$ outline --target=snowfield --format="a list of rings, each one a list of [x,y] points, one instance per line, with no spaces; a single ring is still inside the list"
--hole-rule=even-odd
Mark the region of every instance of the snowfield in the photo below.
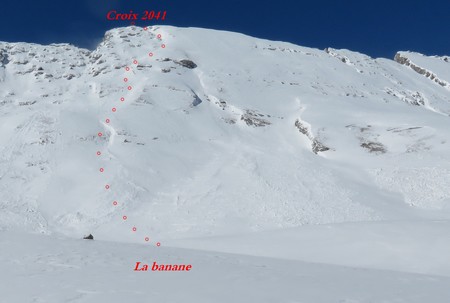
[[[390,302],[450,302],[449,224],[450,212],[450,58],[399,51],[393,60],[373,58],[347,50],[307,48],[291,44],[258,39],[235,33],[203,29],[156,26],[147,28],[133,27],[110,30],[96,49],[91,51],[66,44],[43,45],[0,42],[0,265],[1,291],[0,302],[222,302]],[[163,273],[132,271],[136,262],[193,264],[191,272]],[[95,241],[79,240],[91,232]]]
[[[280,257],[270,258],[163,247],[148,247],[136,244],[78,240],[63,238],[11,233],[2,233],[0,239],[2,250],[0,257],[0,269],[2,277],[2,295],[0,302],[42,302],[49,303],[72,302],[229,302],[308,302],[328,303],[405,302],[411,303],[434,302],[448,302],[450,277],[446,276],[360,268],[284,259]],[[155,261],[162,264],[188,263],[193,265],[192,271],[186,272],[134,272],[135,263],[140,261],[151,263]]]

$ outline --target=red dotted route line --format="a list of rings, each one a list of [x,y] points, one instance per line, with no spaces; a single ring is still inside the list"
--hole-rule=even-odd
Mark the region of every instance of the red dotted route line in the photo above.
[[[121,220],[125,221],[129,220],[129,219],[127,215],[123,215]],[[127,72],[131,72],[132,68],[126,65],[125,70]],[[129,92],[133,89],[132,85],[128,85],[126,88]],[[115,113],[117,112],[117,108],[112,106],[111,110],[114,114]],[[100,173],[104,173],[106,168],[102,167],[100,168],[99,169]],[[107,184],[103,187],[107,190],[110,190],[111,186]],[[113,203],[112,203],[115,207],[119,205],[119,201],[113,201]],[[134,226],[133,226],[131,230],[132,232],[136,232],[138,227]],[[158,33],[157,38],[158,40],[162,41],[162,35]],[[128,83],[130,78],[126,77],[124,79],[123,77],[123,82]],[[105,122],[109,124],[111,123],[111,119],[110,118],[106,118]],[[146,235],[144,239],[145,242],[149,242],[150,238]],[[97,150],[96,155],[98,156],[102,156],[102,152]],[[134,65],[138,65],[138,62],[135,58],[132,62]],[[120,102],[125,102],[125,98],[123,95],[120,99]],[[153,58],[153,52],[149,52],[148,56]],[[103,133],[102,132],[98,132],[98,137],[102,137]],[[160,247],[161,243],[160,242],[156,242],[156,246]],[[166,44],[161,44],[161,48],[166,48]],[[148,27],[143,27],[144,31],[148,31]]]

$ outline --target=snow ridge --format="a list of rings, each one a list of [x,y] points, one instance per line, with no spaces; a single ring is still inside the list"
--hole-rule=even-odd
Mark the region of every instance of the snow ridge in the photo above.
[[[401,64],[409,67],[418,73],[435,82],[441,86],[446,88],[450,90],[450,83],[444,80],[439,78],[436,74],[429,70],[418,65],[413,62],[406,56],[402,53],[401,54],[400,52],[395,54],[394,60],[399,63]],[[448,57],[442,57],[443,61],[448,62]]]

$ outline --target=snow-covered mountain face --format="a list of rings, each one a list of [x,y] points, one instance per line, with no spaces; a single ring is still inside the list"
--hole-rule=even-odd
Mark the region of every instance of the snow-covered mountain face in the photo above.
[[[280,42],[267,41],[233,33],[199,29],[160,26],[143,29],[135,26],[108,31],[102,43],[93,52],[68,45],[40,45],[21,43],[0,43],[0,229],[18,228],[30,231],[63,233],[75,237],[90,232],[104,239],[142,242],[144,236],[161,239],[227,234],[326,223],[414,218],[448,218],[450,197],[448,182],[450,175],[450,57],[428,57],[415,53],[399,52],[394,60],[376,59],[346,50],[317,50]]]

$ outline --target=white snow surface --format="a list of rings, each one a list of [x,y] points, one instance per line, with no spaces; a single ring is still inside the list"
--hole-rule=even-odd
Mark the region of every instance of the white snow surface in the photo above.
[[[139,244],[80,240],[35,235],[0,232],[0,246],[8,248],[0,253],[0,268],[2,280],[0,303],[23,302],[55,303],[68,302],[86,303],[111,302],[193,302],[197,303],[222,302],[269,302],[364,303],[371,302],[446,303],[450,295],[450,276],[423,274],[342,266],[276,258],[271,258],[166,247],[147,247]],[[151,264],[155,261],[159,264],[193,264],[190,272],[133,272],[136,261]]]
[[[449,273],[450,185],[450,90],[411,68],[388,59],[376,59],[347,50],[322,50],[253,38],[241,34],[203,29],[154,26],[146,30],[135,26],[110,30],[94,52],[66,44],[43,45],[0,42],[0,277],[12,286],[2,289],[1,302],[149,302],[150,297],[160,302],[450,302]],[[450,81],[448,57],[431,57],[403,51],[399,54],[444,81]],[[181,261],[193,265],[193,271],[183,273],[137,273],[132,270],[136,261],[151,262]],[[91,232],[96,241],[78,240]],[[30,285],[27,292],[19,290],[22,284]]]

